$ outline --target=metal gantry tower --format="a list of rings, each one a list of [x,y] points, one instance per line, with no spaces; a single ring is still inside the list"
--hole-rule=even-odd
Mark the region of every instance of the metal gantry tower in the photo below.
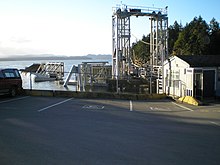
[[[162,66],[163,61],[167,58],[168,54],[168,24],[167,7],[163,9],[159,8],[141,7],[135,6],[119,5],[121,6],[113,8],[112,25],[112,75],[113,79],[121,79],[125,78],[130,74],[131,60],[130,40],[131,36],[130,19],[131,16],[145,16],[149,17],[151,23],[150,44],[150,63],[151,67],[158,66]]]
[[[167,15],[162,15],[160,11],[156,15],[154,11],[152,14],[154,14],[150,16],[151,27],[150,40],[150,56],[151,54],[150,61],[150,65],[153,66],[162,66],[163,61],[168,57],[168,19]]]
[[[113,38],[113,55],[112,59],[113,71],[112,69],[113,77],[116,78],[122,78],[126,76],[128,74],[130,65],[130,40],[131,36],[130,29],[130,15],[129,17],[128,12],[126,9],[122,11],[120,8],[119,8],[113,16],[112,18],[113,32],[112,30]]]

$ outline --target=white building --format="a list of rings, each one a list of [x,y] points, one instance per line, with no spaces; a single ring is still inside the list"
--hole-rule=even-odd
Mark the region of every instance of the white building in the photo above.
[[[175,97],[192,96],[199,99],[208,98],[213,97],[220,96],[220,55],[180,55],[178,56],[173,56],[164,62],[163,72],[164,74],[163,86],[164,92],[168,95]]]

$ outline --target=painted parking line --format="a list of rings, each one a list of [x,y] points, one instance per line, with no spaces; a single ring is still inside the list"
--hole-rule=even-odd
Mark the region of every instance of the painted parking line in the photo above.
[[[172,104],[176,104],[175,105],[180,107],[189,111],[195,111],[191,109],[182,105],[178,104],[174,102],[172,102]]]
[[[36,111],[41,112],[47,110],[51,108],[59,105],[69,101],[73,99],[74,98],[69,98],[71,99],[67,99],[63,101],[53,104],[44,108],[38,110]]]
[[[0,101],[0,104],[4,103],[11,102],[19,100],[25,99],[31,96],[23,96],[25,97],[21,97],[7,100],[3,101]]]
[[[129,105],[130,109],[129,107],[130,111],[133,111],[133,105],[132,100],[130,100]]]
[[[217,123],[212,121],[209,121],[210,123],[216,126],[220,126],[220,124]]]
[[[220,110],[197,110],[200,112],[207,112],[205,113],[211,112],[215,112],[220,113]]]

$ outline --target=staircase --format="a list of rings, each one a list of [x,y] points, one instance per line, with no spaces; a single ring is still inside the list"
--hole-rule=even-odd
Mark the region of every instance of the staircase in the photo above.
[[[162,71],[162,67],[160,66],[154,66],[154,69],[153,69],[156,75],[157,75],[156,84],[156,90],[157,94],[163,94],[164,93],[163,90],[163,78],[162,74],[163,76]]]
[[[160,66],[154,66],[150,69],[152,70],[151,72],[151,76],[155,78],[153,79],[156,80],[156,92],[157,94],[161,94],[165,93],[163,91],[163,80],[162,71],[162,67]]]

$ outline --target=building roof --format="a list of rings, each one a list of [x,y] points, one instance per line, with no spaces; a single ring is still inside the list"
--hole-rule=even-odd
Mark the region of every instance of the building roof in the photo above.
[[[192,67],[220,67],[220,55],[177,55],[177,57],[178,57],[186,62]]]

